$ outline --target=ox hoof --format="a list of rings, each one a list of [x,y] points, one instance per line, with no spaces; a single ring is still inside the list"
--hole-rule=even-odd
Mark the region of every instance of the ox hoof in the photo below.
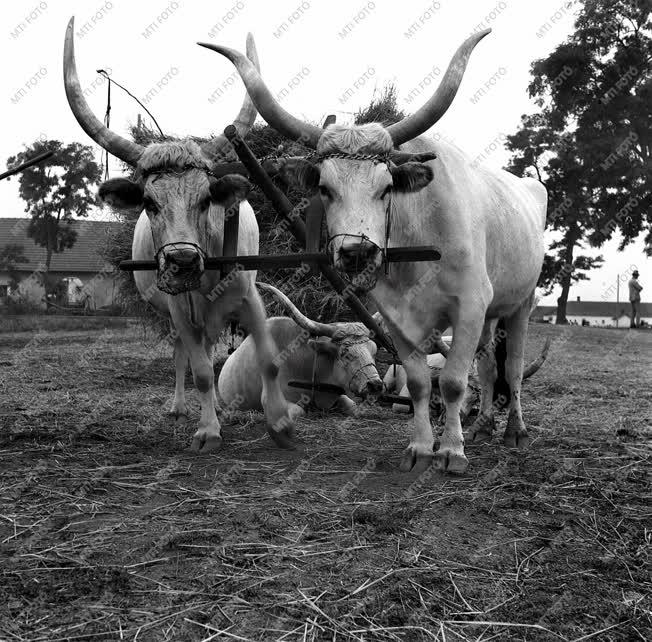
[[[482,444],[491,442],[492,438],[492,433],[485,430],[478,429],[477,431],[473,431],[473,426],[469,431],[468,435],[470,443],[477,444]]]
[[[468,436],[470,439],[471,443],[478,444],[487,443],[492,440],[492,435],[495,429],[495,420],[493,416],[489,418],[480,414],[468,430]]]
[[[412,446],[408,446],[402,456],[399,468],[401,472],[412,472],[420,474],[430,468],[433,462],[433,453],[420,453]]]
[[[177,424],[181,424],[185,423],[188,419],[188,412],[187,408],[185,404],[181,404],[177,405],[173,403],[171,408],[168,413],[168,416]]]
[[[462,474],[466,471],[468,464],[468,460],[463,452],[458,452],[448,449],[440,449],[435,455],[434,466],[443,472],[458,474]]]
[[[270,436],[277,446],[284,449],[294,450],[296,446],[293,439],[294,435],[294,430],[293,426],[289,426],[277,431],[268,426],[267,430]]]
[[[516,413],[510,413],[503,438],[504,445],[509,448],[517,448],[521,450],[526,449],[529,445],[529,437],[523,421]]]
[[[200,430],[196,432],[191,443],[190,450],[201,454],[205,454],[215,452],[221,449],[222,443],[222,437],[218,434],[208,434]]]
[[[529,447],[530,439],[527,431],[523,430],[521,431],[513,431],[505,432],[503,439],[503,442],[506,447],[515,449],[524,450]]]

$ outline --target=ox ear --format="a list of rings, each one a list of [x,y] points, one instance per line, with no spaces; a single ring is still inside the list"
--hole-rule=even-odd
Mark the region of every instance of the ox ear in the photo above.
[[[304,159],[289,159],[283,163],[279,170],[279,175],[286,184],[311,192],[318,190],[320,176],[320,172],[317,166]]]
[[[218,179],[211,179],[209,188],[211,200],[225,208],[227,208],[246,199],[248,194],[252,188],[251,184],[247,179],[240,175],[236,174],[229,174]]]
[[[329,355],[333,357],[337,356],[339,349],[337,345],[327,337],[320,337],[316,339],[311,339],[307,342],[309,347],[319,354],[320,353]]]
[[[141,184],[125,178],[113,178],[102,183],[99,188],[98,195],[101,201],[118,210],[142,210],[143,206],[143,188]]]
[[[393,187],[396,192],[415,192],[420,190],[427,186],[432,180],[434,175],[431,167],[423,163],[415,162],[408,162],[390,169],[393,180]]]

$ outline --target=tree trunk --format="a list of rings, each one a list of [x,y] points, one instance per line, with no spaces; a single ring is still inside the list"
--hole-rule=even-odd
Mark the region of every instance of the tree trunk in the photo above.
[[[563,257],[564,263],[562,270],[562,275],[560,280],[561,288],[561,293],[557,300],[556,324],[568,324],[566,313],[569,292],[571,284],[571,278],[573,270],[573,254],[576,241],[576,236],[571,232],[567,235],[566,242],[566,246]]]
[[[46,224],[47,235],[46,256],[44,273],[43,277],[43,281],[46,300],[53,290],[49,272],[55,243],[53,237],[57,233],[53,234],[52,225],[52,221],[47,221]]]

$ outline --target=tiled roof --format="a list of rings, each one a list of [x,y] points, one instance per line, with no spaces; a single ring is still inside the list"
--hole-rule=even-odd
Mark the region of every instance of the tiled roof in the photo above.
[[[76,220],[73,225],[78,234],[77,239],[73,247],[62,252],[53,254],[50,269],[55,272],[100,272],[106,265],[99,252],[106,245],[106,237],[110,230],[115,230],[120,224],[115,222],[103,221]],[[30,263],[18,265],[19,271],[33,272],[40,264],[45,262],[46,252],[45,248],[35,244],[33,240],[27,236],[27,226],[30,219],[26,218],[0,218],[0,248],[14,244],[23,245],[24,254]]]
[[[631,309],[629,301],[623,301],[619,302],[611,301],[567,301],[566,316],[591,316],[598,317],[619,318],[624,314],[629,316]],[[532,316],[538,317],[556,314],[556,306],[537,306]],[[640,311],[642,317],[652,317],[652,303],[640,303]]]

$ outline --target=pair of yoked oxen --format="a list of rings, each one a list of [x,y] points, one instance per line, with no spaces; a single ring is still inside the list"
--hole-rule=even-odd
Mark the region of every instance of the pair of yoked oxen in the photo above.
[[[471,35],[456,51],[436,92],[419,110],[395,124],[331,125],[323,129],[297,119],[281,107],[261,78],[253,39],[248,36],[247,55],[222,46],[202,44],[226,57],[236,66],[248,92],[234,124],[240,136],[246,135],[258,112],[276,131],[317,151],[309,158],[280,158],[277,169],[284,180],[320,196],[324,207],[330,254],[335,269],[348,272],[362,256],[367,270],[375,271],[375,285],[369,293],[401,359],[414,410],[412,434],[401,461],[401,470],[423,470],[432,463],[443,471],[463,472],[467,466],[460,414],[475,353],[481,390],[480,413],[468,432],[474,443],[489,440],[495,426],[493,398],[497,377],[494,337],[498,320],[503,320],[505,335],[504,377],[509,391],[509,408],[504,440],[506,446],[524,448],[528,442],[520,398],[528,319],[543,259],[547,196],[541,182],[477,166],[455,146],[421,136],[445,113],[455,97],[471,52],[490,30]],[[226,210],[239,206],[238,255],[258,254],[259,234],[254,212],[246,199],[250,184],[240,175],[213,176],[214,165],[237,159],[223,135],[201,146],[189,139],[139,145],[111,131],[93,115],[84,97],[75,69],[72,18],[65,33],[64,78],[68,103],[83,130],[102,147],[134,168],[133,179],[115,178],[100,185],[100,198],[114,208],[140,213],[133,239],[133,259],[157,259],[158,271],[134,273],[137,287],[157,310],[170,318],[177,337],[174,351],[176,386],[172,411],[179,417],[187,413],[183,379],[189,360],[202,407],[192,448],[207,453],[221,444],[213,370],[213,347],[226,322],[236,317],[250,334],[246,341],[258,372],[243,375],[264,410],[269,434],[279,446],[291,446],[297,406],[288,402],[280,369],[295,367],[287,342],[303,345],[341,365],[353,392],[377,392],[381,382],[372,360],[376,349],[363,325],[318,324],[294,315],[313,338],[295,342],[302,330],[290,320],[266,320],[265,309],[255,284],[255,271],[239,271],[220,284],[217,271],[204,270],[204,257],[221,255]],[[453,339],[438,381],[446,418],[438,450],[433,453],[434,439],[430,421],[431,378],[426,354],[450,325]],[[382,270],[383,247],[434,245],[443,251],[440,262],[395,263],[388,271]],[[228,361],[218,387],[229,409],[248,403]]]

